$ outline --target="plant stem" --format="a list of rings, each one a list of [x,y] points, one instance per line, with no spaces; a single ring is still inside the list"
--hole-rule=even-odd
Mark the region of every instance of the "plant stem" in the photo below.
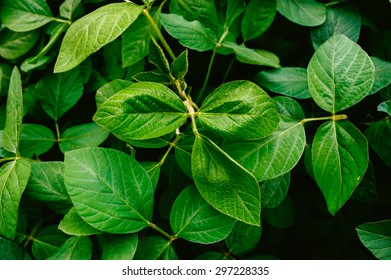
[[[61,136],[59,126],[57,121],[56,119],[55,124],[56,134],[57,142],[60,142],[61,140]]]
[[[175,238],[169,234],[155,224],[151,222],[148,223],[149,227],[150,227],[155,230],[157,231],[166,237],[170,240],[172,240]]]
[[[307,122],[315,121],[330,120],[335,121],[344,120],[348,119],[348,116],[344,114],[340,114],[342,115],[334,115],[325,117],[311,118],[306,118],[302,120],[301,121],[302,125],[303,124]]]
[[[181,138],[182,136],[182,134],[178,133],[177,134],[174,140],[171,142],[170,143],[169,147],[158,164],[158,165],[162,166],[164,163],[168,155],[172,149],[172,147],[173,149]]]

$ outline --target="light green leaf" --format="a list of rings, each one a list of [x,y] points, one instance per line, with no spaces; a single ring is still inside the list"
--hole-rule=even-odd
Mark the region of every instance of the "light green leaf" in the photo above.
[[[75,105],[82,95],[83,91],[83,79],[78,68],[65,73],[45,75],[36,85],[36,89],[38,93],[38,97],[44,110],[52,119],[56,121],[66,112]]]
[[[23,98],[22,85],[20,73],[17,67],[14,67],[11,76],[10,83],[7,100],[6,111],[6,118],[5,125],[2,137],[2,144],[4,149],[17,155],[19,155],[19,146],[20,142],[22,125],[23,115]]]
[[[116,233],[129,233],[136,232],[146,227],[152,216],[153,204],[153,188],[150,180],[146,172],[134,158],[122,152],[116,150],[100,148],[84,148],[65,153],[65,184],[69,195],[73,203],[82,219],[95,228],[105,232]]]
[[[326,20],[326,10],[324,4],[320,3],[315,0],[299,0],[301,1],[293,0],[277,0],[277,11],[290,20],[295,23],[301,25],[310,27],[320,25]]]
[[[95,97],[96,101],[97,108],[99,108],[101,104],[102,104],[109,98],[116,93],[132,84],[132,82],[125,80],[118,79],[110,82],[104,85],[98,89]]]
[[[22,56],[28,52],[32,48],[36,42],[39,36],[39,32],[34,30],[35,31],[23,32],[14,32],[10,30],[6,29],[0,32],[0,57],[11,60],[16,59]]]
[[[142,82],[133,84],[109,98],[106,102],[99,107],[93,118],[96,123],[108,130],[121,139],[125,141],[132,140],[141,140],[155,138],[169,133],[183,125],[187,118],[187,112],[185,107],[180,98],[166,86],[157,83],[147,82]]]
[[[371,147],[384,162],[391,168],[391,121],[388,120],[373,122],[366,131],[365,134]]]
[[[151,82],[166,85],[170,85],[171,81],[171,79],[169,75],[165,73],[164,73],[158,69],[151,71],[141,72],[133,76],[132,75],[132,79],[138,82]]]
[[[0,167],[0,235],[6,238],[13,239],[15,238],[16,230],[18,219],[18,214],[19,204],[31,172],[31,165],[28,160],[22,158],[6,163]]]
[[[124,3],[114,3],[105,5],[75,21],[68,30],[64,37],[54,69],[55,73],[67,71],[77,66],[86,58],[97,51],[105,45],[111,42],[121,35],[137,18],[143,10],[143,6],[138,6],[130,2]]]
[[[149,236],[139,240],[136,252],[134,258],[136,260],[177,260],[178,258],[175,252],[171,242],[161,237],[157,236]]]
[[[390,84],[391,84],[391,62],[388,62],[372,56],[371,59],[374,65],[375,69],[375,79],[374,84],[369,94],[373,94],[386,87]]]
[[[183,46],[200,52],[214,49],[217,42],[217,38],[215,34],[212,30],[208,28],[203,26],[199,21],[189,21],[185,20],[182,16],[174,14],[159,14],[160,20],[166,31],[173,37],[179,40],[179,41]]]
[[[289,97],[281,96],[272,97],[278,112],[284,119],[286,117],[292,120],[302,120],[306,117],[303,110],[299,103],[294,99]]]
[[[272,23],[275,17],[276,13],[276,0],[265,0],[261,1],[257,0],[251,0],[247,5],[243,18],[241,28],[242,33],[244,41],[248,41],[254,39],[258,37],[266,31]]]
[[[182,191],[175,201],[171,210],[170,217],[170,224],[175,236],[196,243],[205,244],[216,243],[226,238],[231,231],[235,223],[235,220],[223,214],[212,207],[203,199],[194,186],[189,186]]]
[[[101,127],[94,123],[87,123],[89,124],[84,124],[72,127],[66,130],[61,136],[59,144],[61,151],[64,153],[71,150],[87,147],[94,147],[98,146],[105,141],[108,136],[109,136],[109,132]]]
[[[273,208],[278,206],[285,198],[288,192],[290,184],[290,174],[289,172],[285,174],[270,180],[264,181],[260,186],[262,197],[261,203],[263,208]]]
[[[368,144],[366,139],[354,125],[347,121],[339,121],[341,122],[330,121],[321,125],[317,131],[314,138],[312,148],[312,159],[315,179],[324,196],[329,211],[333,216],[342,207],[352,194],[355,189],[361,181],[367,168],[369,160],[368,151]]]
[[[251,82],[242,80],[230,82],[222,85],[210,94],[204,101],[198,113],[198,119],[202,125],[212,132],[221,137],[226,137],[232,139],[258,139],[271,134],[276,128],[279,121],[279,117],[272,99],[259,87],[255,84]]]
[[[232,231],[226,239],[225,243],[230,252],[231,253],[237,255],[242,255],[249,252],[255,248],[259,241],[261,236],[262,231],[262,227],[254,226],[246,224],[241,222],[237,222],[234,227]]]
[[[45,0],[20,0],[16,1],[12,0],[3,0],[0,9],[0,18],[3,25],[11,30],[18,32],[24,32],[33,30],[38,28],[53,20],[54,19],[51,11],[48,5]]]
[[[384,112],[391,116],[391,100],[387,101],[385,101],[378,105],[377,110],[377,111],[382,112]]]
[[[178,79],[183,79],[187,73],[188,69],[188,51],[187,49],[181,53],[173,62],[171,65],[171,71],[170,71],[172,76]]]
[[[20,152],[21,156],[30,158],[35,155],[39,155],[43,154],[49,150],[53,146],[56,141],[55,137],[52,131],[48,128],[42,125],[32,124],[25,124],[22,126],[22,130],[20,144]]]
[[[385,221],[374,222],[362,224],[356,228],[358,236],[363,244],[371,251],[373,255],[379,259],[384,260],[391,260],[391,220],[383,220]]]
[[[263,86],[267,89],[274,92],[299,99],[304,99],[312,97],[309,92],[308,85],[307,71],[305,68],[293,67],[284,67],[279,69],[266,70],[259,73],[256,77],[257,83]]]
[[[32,253],[37,260],[44,260],[48,258],[54,254],[67,240],[70,237],[59,230],[58,230],[56,225],[52,225],[45,227],[38,231],[38,232],[34,237],[32,244]]]
[[[136,251],[138,243],[138,235],[136,234],[119,235],[107,234],[102,234],[97,236],[102,260],[132,260]]]
[[[90,260],[92,255],[92,243],[89,237],[83,236],[75,236],[69,238],[52,256],[47,259],[50,260]]]
[[[246,8],[245,1],[243,0],[228,0],[227,3],[227,7],[225,19],[225,24],[224,24],[226,28],[229,28],[238,16],[244,12]]]
[[[219,211],[228,216],[252,225],[260,226],[260,219],[261,201],[259,188],[256,179],[245,169],[230,157],[213,142],[204,136],[198,135],[195,140],[192,153],[192,172],[195,183],[202,197],[212,206]]]
[[[70,235],[81,236],[85,236],[98,234],[102,233],[101,231],[94,228],[88,224],[81,218],[76,209],[76,207],[72,207],[59,223],[58,228],[60,230],[65,233]]]
[[[371,60],[361,47],[343,35],[336,34],[319,47],[311,59],[307,69],[310,93],[315,102],[323,109],[334,114],[339,111],[346,109],[354,105],[363,99],[370,91],[374,82],[375,71],[374,66]]]
[[[289,196],[286,196],[284,200],[276,207],[272,208],[266,208],[262,209],[263,211],[262,218],[268,223],[273,226],[281,229],[285,229],[288,228],[294,224],[296,216],[295,209],[295,207],[293,201]]]
[[[313,46],[316,50],[320,46],[335,34],[343,34],[351,40],[357,42],[360,34],[361,26],[361,18],[359,10],[350,2],[348,3],[343,3],[336,5],[326,6],[326,21],[321,25],[311,29],[311,38]]]

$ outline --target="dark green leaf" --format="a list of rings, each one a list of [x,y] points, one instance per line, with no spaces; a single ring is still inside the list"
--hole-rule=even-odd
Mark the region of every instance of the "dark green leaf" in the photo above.
[[[382,121],[373,122],[370,126],[366,131],[365,134],[371,147],[384,162],[391,168],[391,120],[386,120]]]
[[[98,89],[95,98],[96,98],[96,102],[97,108],[102,104],[109,98],[116,93],[132,84],[130,81],[117,79],[110,82]]]
[[[230,253],[237,255],[242,255],[249,252],[254,249],[254,248],[258,243],[260,239],[262,231],[262,227],[249,225],[241,222],[237,222],[229,236],[226,238],[225,242]]]
[[[134,257],[135,260],[177,260],[178,258],[170,241],[161,237],[157,236],[151,236],[140,239],[137,246],[137,250]]]
[[[315,0],[302,0],[298,1],[294,0],[277,0],[277,11],[290,20],[295,23],[305,26],[314,26],[321,25],[326,19],[326,10],[324,4],[320,3]]]
[[[373,166],[370,161],[367,169],[362,181],[361,182],[356,188],[351,197],[352,200],[364,202],[364,203],[368,203],[375,202],[378,198],[377,192],[376,179]]]
[[[17,242],[5,239],[1,237],[0,238],[0,260],[30,260],[30,257],[25,249],[20,246]]]
[[[40,155],[48,151],[53,146],[56,141],[55,137],[52,131],[48,128],[42,125],[32,124],[25,124],[22,126],[22,130],[20,144],[20,152],[21,156],[30,158],[34,156]]]
[[[264,218],[266,222],[275,227],[283,229],[290,228],[288,227],[292,226],[295,221],[296,215],[295,210],[295,206],[292,199],[288,196],[286,196],[284,200],[276,207],[272,208],[264,208],[263,211],[262,218]]]
[[[246,7],[245,2],[244,0],[228,0],[227,3],[227,9],[225,19],[225,24],[224,24],[226,28],[229,28],[238,16],[243,13]]]
[[[102,234],[98,236],[98,243],[100,248],[101,254],[101,260],[129,260],[133,259],[135,253],[137,248],[138,242],[138,238],[137,234],[118,235],[108,234]]]
[[[290,184],[290,174],[289,172],[285,174],[270,180],[264,182],[260,185],[262,197],[261,203],[263,208],[273,208],[278,206],[285,198],[288,192]]]
[[[128,140],[127,142],[131,145],[135,147],[146,148],[160,148],[168,146],[170,144],[170,140],[174,137],[174,133],[169,133],[169,134],[161,136],[161,137],[143,140]]]
[[[28,52],[32,48],[36,42],[39,36],[39,32],[34,30],[35,31],[23,32],[14,32],[10,30],[6,29],[0,32],[0,57],[11,60],[16,59],[22,56]]]
[[[374,65],[375,69],[375,79],[374,84],[369,94],[373,94],[384,88],[390,84],[391,82],[391,63],[372,56],[371,59]]]
[[[391,220],[385,220],[383,221],[362,224],[356,228],[359,237],[361,241],[373,254],[373,255],[379,259],[386,260],[391,260]]]
[[[0,61],[0,96],[6,95],[8,91],[11,75],[12,71],[12,67],[9,65],[5,63],[1,63]],[[0,129],[2,129],[1,125],[1,121],[0,124]]]
[[[60,230],[65,233],[70,235],[81,236],[85,236],[98,234],[102,232],[94,228],[85,222],[80,216],[77,211],[75,207],[72,207],[59,223],[58,228]]]
[[[176,78],[179,79],[183,79],[187,73],[188,71],[188,51],[187,49],[179,55],[173,62],[171,65],[171,75]]]
[[[34,237],[32,245],[32,253],[37,260],[45,260],[51,256],[66,242],[69,237],[58,229],[56,225],[52,225],[43,228],[40,230],[38,232]]]
[[[89,237],[83,236],[75,236],[69,238],[52,256],[47,259],[52,260],[90,260],[92,255],[92,243]]]

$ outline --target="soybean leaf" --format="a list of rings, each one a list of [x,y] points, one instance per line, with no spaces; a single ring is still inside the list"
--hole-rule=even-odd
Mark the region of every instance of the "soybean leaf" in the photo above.
[[[19,147],[21,135],[23,114],[23,98],[22,85],[20,73],[17,67],[14,67],[11,76],[6,106],[6,117],[4,130],[2,136],[2,144],[4,149],[17,155],[19,155]]]
[[[311,29],[311,38],[313,46],[316,50],[320,46],[332,36],[335,34],[342,34],[344,35],[356,43],[360,35],[361,23],[361,17],[358,9],[353,4],[349,3],[347,4],[343,3],[338,5],[326,6],[326,21],[321,25]]]
[[[198,135],[195,140],[192,152],[192,172],[195,183],[202,197],[212,206],[219,211],[228,216],[252,225],[260,226],[260,215],[261,205],[259,188],[256,179],[245,169],[229,156],[214,143],[204,136]]]
[[[285,229],[290,227],[294,223],[296,216],[295,210],[295,206],[292,199],[288,196],[286,196],[284,200],[276,207],[272,208],[264,208],[262,218],[264,218],[266,222],[273,226],[281,229]]]
[[[262,207],[267,208],[273,208],[278,206],[285,198],[288,192],[290,184],[290,174],[289,172],[273,179],[262,182],[260,186],[262,197],[261,204],[262,202]]]
[[[156,69],[156,70],[144,72],[141,72],[131,77],[133,79],[138,82],[152,82],[166,85],[170,85],[171,81],[171,79],[168,74],[164,73],[158,69]]]
[[[92,255],[92,243],[89,237],[83,236],[75,236],[69,238],[52,256],[47,259],[50,260],[90,260]]]
[[[273,100],[276,105],[277,110],[280,115],[281,116],[286,117],[292,120],[302,120],[306,117],[303,110],[299,103],[294,99],[289,97],[281,96],[275,96],[277,97],[273,97]]]
[[[80,216],[77,211],[75,207],[72,207],[59,223],[58,228],[60,230],[65,233],[70,235],[81,236],[85,236],[98,234],[102,232],[94,228],[85,222]]]
[[[29,255],[25,249],[19,244],[17,242],[0,237],[0,260],[14,260],[12,261],[19,260],[29,260],[31,259]]]
[[[95,228],[104,231],[111,233],[129,233],[136,232],[146,227],[152,215],[153,205],[153,188],[150,180],[146,172],[134,158],[122,152],[113,149],[95,148],[84,148],[65,153],[65,184],[69,195],[73,203],[82,219]]]
[[[143,7],[130,2],[124,3],[114,3],[103,6],[79,19],[72,24],[66,33],[61,46],[59,54],[54,69],[55,73],[67,71],[77,66],[86,58],[97,51],[105,45],[113,41],[123,33],[137,18],[141,14]]]
[[[9,65],[5,63],[0,63],[0,96],[6,95],[8,91],[10,80],[11,75],[12,71],[12,67]],[[0,129],[2,129],[1,124],[1,120],[0,123]]]
[[[378,199],[376,181],[373,165],[372,165],[370,161],[369,164],[362,181],[361,182],[356,188],[351,197],[352,200],[368,203],[374,202]]]
[[[329,211],[333,216],[344,205],[363,178],[369,162],[368,153],[368,144],[366,139],[354,125],[347,121],[336,122],[330,121],[321,125],[317,131],[314,138],[312,148],[312,160],[315,179],[324,196]]]
[[[95,96],[97,108],[102,104],[110,97],[116,93],[132,84],[132,82],[126,80],[116,79],[104,85],[98,89],[96,94]]]
[[[37,260],[44,260],[48,258],[54,254],[61,246],[61,245],[65,243],[69,236],[65,234],[61,231],[57,229],[57,226],[53,225],[45,227],[38,231],[38,232],[34,237],[32,244],[32,253]]]
[[[44,110],[52,119],[56,121],[66,112],[75,105],[82,95],[83,91],[83,80],[81,75],[79,69],[75,69],[64,73],[45,75],[36,85],[36,89],[38,93],[38,97]]]
[[[146,148],[161,148],[169,145],[170,144],[170,140],[174,137],[174,133],[171,133],[167,134],[157,138],[148,139],[144,140],[128,140],[128,143],[133,146],[135,147]]]
[[[179,55],[173,62],[171,65],[171,69],[170,71],[172,76],[178,79],[183,79],[187,73],[188,69],[188,51],[187,49]]]
[[[261,236],[262,231],[262,227],[253,226],[241,222],[237,222],[234,226],[233,230],[225,240],[226,245],[230,252],[236,255],[242,255],[249,252],[255,248],[259,241]]]
[[[336,34],[318,48],[311,59],[307,69],[310,93],[315,102],[323,109],[329,112],[334,113],[348,108],[354,105],[363,99],[370,91],[374,82],[375,71],[374,66],[371,60],[361,47],[343,35]]]
[[[149,236],[139,240],[136,252],[134,256],[134,260],[177,260],[178,258],[170,241],[161,237],[157,236]]]
[[[108,136],[109,136],[109,132],[101,127],[94,123],[88,123],[86,124],[78,125],[65,130],[61,137],[59,144],[61,151],[64,153],[71,150],[87,147],[94,147],[98,146],[105,141]]]
[[[110,234],[99,234],[98,237],[98,244],[100,249],[101,255],[101,260],[132,260],[136,251],[138,243],[138,238],[137,234],[118,235]]]
[[[228,0],[227,3],[227,7],[225,19],[225,23],[224,24],[226,28],[229,28],[239,15],[243,13],[244,12],[246,8],[245,1],[241,0]]]
[[[390,167],[391,167],[391,122],[389,119],[384,121],[379,121],[372,123],[366,131],[365,134],[371,147],[384,162]]]
[[[40,155],[48,151],[53,146],[56,141],[55,137],[52,131],[48,128],[42,125],[32,124],[23,124],[22,129],[20,144],[20,152],[21,156],[30,158],[36,155]]]
[[[6,238],[13,239],[15,238],[18,219],[18,214],[19,204],[31,172],[31,165],[28,160],[21,158],[20,159],[5,163],[0,168],[0,235]]]
[[[391,260],[391,236],[390,232],[391,226],[391,220],[386,220],[382,221],[362,224],[356,228],[357,234],[361,241],[364,245],[366,247],[370,250],[373,255],[379,259],[386,260]]]
[[[181,100],[175,93],[165,86],[157,83],[147,82],[140,82],[127,87],[111,97],[103,104],[99,107],[93,118],[96,123],[108,130],[121,139],[125,141],[132,140],[141,140],[155,138],[170,133],[183,124],[187,118],[187,112],[185,107]]]
[[[36,42],[39,36],[39,32],[34,30],[35,31],[23,32],[16,32],[6,29],[0,32],[1,35],[0,40],[0,57],[11,60],[16,59],[22,56],[28,52],[32,48]]]
[[[151,180],[152,186],[153,186],[153,190],[155,191],[158,183],[160,172],[161,166],[159,163],[155,162],[140,162],[140,165],[144,168],[148,175]]]
[[[320,3],[315,0],[302,0],[298,1],[294,0],[277,0],[277,11],[285,17],[295,23],[301,25],[310,27],[315,26],[321,25],[326,19],[326,10],[324,4]]]
[[[300,99],[310,98],[311,96],[309,92],[308,85],[307,71],[305,68],[293,67],[284,67],[282,68],[269,70],[265,70],[259,73],[256,77],[258,83],[266,88],[271,91],[288,96]]]
[[[74,14],[78,7],[79,9],[81,2],[81,0],[66,0],[60,5],[59,9],[60,15],[65,18],[72,20]]]
[[[150,47],[148,57],[149,62],[156,66],[160,71],[160,72],[164,74],[168,74],[170,72],[170,68],[169,63],[165,55],[163,50],[153,38],[151,39],[153,44],[150,44]]]
[[[9,0],[3,0],[0,11],[0,17],[3,25],[8,28],[14,31],[19,32],[24,32],[33,30],[38,28],[53,20],[54,19],[51,11],[48,5],[45,0],[21,0],[17,1]]]
[[[170,224],[175,236],[195,243],[208,244],[218,242],[226,238],[231,231],[235,223],[235,220],[221,213],[208,204],[201,196],[194,186],[189,186],[182,191],[175,201],[171,210],[170,217]]]
[[[374,65],[375,69],[375,79],[374,84],[369,94],[373,94],[386,87],[391,83],[391,63],[372,56],[371,59]]]
[[[203,26],[199,21],[189,21],[185,20],[182,16],[174,14],[159,14],[160,20],[166,31],[173,37],[179,40],[179,41],[183,46],[200,52],[214,49],[216,45],[217,41],[216,35],[212,30],[208,28]]]
[[[272,99],[259,87],[255,84],[251,82],[242,80],[230,82],[222,85],[210,94],[204,101],[198,114],[198,119],[202,125],[212,132],[221,137],[225,137],[233,139],[256,139],[264,137],[271,134],[276,128],[279,121],[279,117]]]
[[[251,0],[247,5],[243,18],[241,28],[243,39],[244,41],[248,41],[256,38],[263,34],[271,25],[275,17],[277,9],[276,0],[265,0],[261,1],[255,0]]]
[[[377,110],[380,112],[384,112],[391,116],[391,100],[387,101],[385,101],[378,105]]]

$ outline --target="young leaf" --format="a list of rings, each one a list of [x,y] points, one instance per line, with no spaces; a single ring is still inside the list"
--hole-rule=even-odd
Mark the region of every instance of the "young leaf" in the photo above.
[[[225,19],[225,24],[224,24],[226,28],[229,28],[238,16],[243,13],[246,7],[244,0],[228,0],[227,3],[227,7]]]
[[[373,255],[379,259],[384,260],[391,260],[391,220],[386,220],[382,221],[362,224],[356,228],[357,234],[361,241],[364,245],[366,247],[371,251]]]
[[[83,80],[78,68],[65,73],[45,75],[36,85],[36,89],[38,93],[38,97],[44,110],[52,119],[56,121],[66,112],[75,105],[82,95],[83,91]]]
[[[390,167],[391,167],[391,122],[389,119],[384,121],[379,121],[372,123],[366,131],[365,134],[371,147],[384,162]]]
[[[1,35],[0,40],[0,57],[11,60],[16,59],[22,56],[28,52],[34,45],[38,39],[40,33],[36,30],[27,32],[14,32],[10,30],[6,29],[0,32]]]
[[[172,246],[171,242],[158,236],[149,236],[139,240],[136,252],[134,258],[136,260],[177,260],[178,258]]]
[[[0,18],[3,25],[11,30],[18,32],[24,32],[33,30],[38,28],[53,20],[54,19],[51,11],[48,5],[45,0],[35,0],[32,3],[31,0],[20,0],[16,1],[10,0],[3,0],[0,10]]]
[[[334,216],[349,198],[362,179],[368,166],[368,144],[366,139],[354,125],[347,121],[339,121],[341,122],[330,121],[321,125],[317,131],[314,138],[312,148],[312,159],[315,179],[324,196],[329,212]]]
[[[83,236],[75,236],[69,238],[52,256],[47,259],[50,260],[90,260],[92,255],[92,243],[89,237]]]
[[[48,128],[42,125],[32,124],[25,124],[22,126],[22,130],[20,144],[20,152],[21,156],[30,158],[35,155],[39,155],[43,154],[49,150],[53,146],[56,141],[55,137],[52,131]]]
[[[152,39],[152,44],[150,44],[150,47],[148,57],[149,62],[154,65],[159,69],[161,73],[166,74],[170,73],[170,68],[169,63],[167,59],[163,50],[153,38]]]
[[[97,236],[102,260],[132,260],[136,251],[138,243],[138,238],[137,234],[118,235],[108,234],[101,234]]]
[[[22,158],[20,159],[5,163],[0,168],[0,235],[6,238],[13,239],[15,238],[18,219],[18,212],[20,200],[28,181],[31,171],[31,166],[30,162]]]
[[[226,238],[231,231],[235,223],[235,220],[221,213],[208,204],[201,196],[194,186],[189,186],[182,191],[175,201],[171,210],[170,219],[170,224],[175,236],[195,243],[208,244],[218,242]]]
[[[310,27],[320,25],[326,20],[326,10],[324,4],[320,3],[315,0],[302,0],[298,1],[294,0],[277,0],[277,11],[290,20],[295,23],[301,25]]]
[[[195,140],[192,153],[192,172],[195,183],[202,197],[212,206],[219,211],[228,216],[252,225],[260,226],[260,209],[261,211],[260,191],[256,179],[245,169],[230,157],[213,142],[204,136],[198,135]]]
[[[118,79],[110,82],[104,85],[98,89],[95,97],[96,101],[96,107],[98,108],[109,98],[116,93],[132,84],[132,82],[125,80]]]
[[[262,207],[267,208],[273,208],[278,206],[285,198],[288,192],[290,184],[290,174],[289,172],[285,174],[270,180],[265,181],[260,185],[262,197]]]
[[[200,52],[214,49],[217,42],[217,38],[215,34],[212,30],[208,28],[203,26],[199,21],[189,21],[185,20],[182,16],[174,14],[159,14],[160,20],[166,31],[173,37],[179,40],[179,41],[183,46]]]
[[[253,226],[241,222],[237,222],[234,227],[232,231],[226,239],[225,242],[230,253],[237,255],[242,255],[246,253],[251,251],[256,246],[260,239],[262,231],[262,227]]]
[[[103,6],[79,19],[73,23],[66,33],[61,46],[59,54],[54,69],[55,73],[67,71],[77,66],[86,58],[97,51],[105,45],[111,42],[121,35],[137,18],[143,10],[143,6],[138,6],[131,2],[124,3],[114,3]]]
[[[170,71],[172,76],[178,79],[183,79],[187,73],[188,69],[188,51],[187,49],[179,55],[173,62],[171,65],[171,71]]]
[[[375,69],[375,79],[374,84],[369,94],[373,94],[386,87],[390,84],[391,84],[391,62],[388,62],[372,56],[371,59],[374,65]]]
[[[111,97],[103,104],[99,107],[93,118],[96,123],[108,130],[121,139],[125,141],[134,140],[141,140],[155,138],[170,133],[182,125],[187,120],[187,112],[185,107],[180,98],[166,86],[157,83],[147,82],[140,82],[127,87]]]
[[[272,99],[259,87],[255,84],[245,80],[230,82],[222,85],[210,94],[204,101],[198,114],[198,119],[202,125],[212,132],[222,137],[226,137],[232,139],[244,139],[248,140],[261,138],[271,134],[276,128],[279,121],[279,117]]]
[[[54,254],[67,240],[69,236],[60,231],[55,225],[51,225],[43,228],[40,230],[38,232],[34,237],[31,250],[36,260],[44,260],[48,258]]]
[[[299,99],[304,99],[312,97],[309,92],[308,85],[307,71],[305,68],[293,67],[284,67],[278,69],[266,70],[259,73],[256,78],[258,83],[266,88],[271,91],[281,94]]]
[[[153,205],[153,188],[150,180],[146,172],[137,162],[134,158],[126,154],[116,150],[100,148],[84,148],[65,153],[65,184],[69,195],[81,218],[93,227],[102,231],[113,233],[129,233],[136,232],[146,227],[152,215]]]
[[[310,94],[316,103],[323,109],[334,114],[339,111],[346,109],[354,105],[363,99],[370,91],[374,82],[375,71],[374,66],[370,58],[361,47],[343,35],[338,34],[333,36],[317,49],[315,53],[311,59],[307,69]]]
[[[275,17],[276,13],[276,0],[265,0],[261,1],[257,0],[251,0],[247,5],[243,18],[241,28],[244,42],[254,39],[258,37],[266,31],[272,23]]]
[[[94,228],[85,222],[80,216],[77,211],[75,207],[72,207],[59,223],[58,228],[60,230],[68,235],[83,236],[93,235],[102,233],[101,231]]]

